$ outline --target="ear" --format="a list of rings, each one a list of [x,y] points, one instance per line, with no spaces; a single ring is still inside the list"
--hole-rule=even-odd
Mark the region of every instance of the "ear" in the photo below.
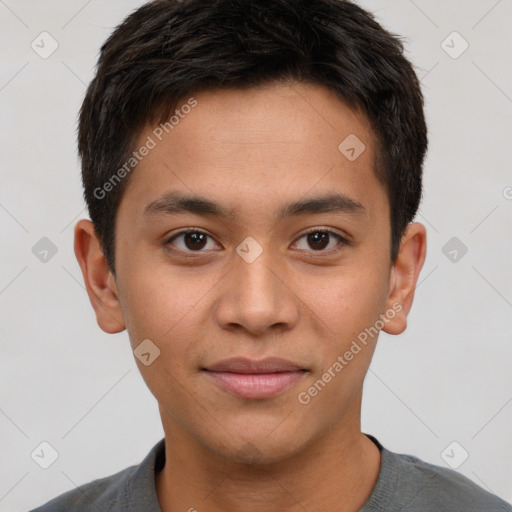
[[[402,238],[398,256],[392,268],[390,278],[390,290],[385,311],[396,311],[394,318],[388,320],[382,330],[390,334],[399,334],[406,330],[407,324],[407,317],[412,305],[418,277],[424,263],[426,255],[426,229],[421,223],[412,223],[408,225]]]
[[[103,331],[111,334],[123,331],[126,326],[123,318],[119,296],[115,280],[108,266],[107,261],[102,251],[101,244],[91,221],[83,219],[76,224],[74,232],[74,251],[82,272],[85,285],[91,304],[94,308],[98,324]]]

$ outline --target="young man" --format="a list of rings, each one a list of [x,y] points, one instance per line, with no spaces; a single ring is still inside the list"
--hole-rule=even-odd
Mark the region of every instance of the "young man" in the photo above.
[[[377,439],[360,431],[360,414],[363,382],[381,329],[390,334],[403,333],[426,252],[425,227],[412,222],[420,202],[422,166],[427,144],[422,94],[411,64],[405,59],[400,41],[355,4],[340,0],[164,0],[147,4],[130,15],[103,45],[96,76],[90,85],[80,113],[79,140],[85,195],[92,221],[80,220],[75,229],[75,251],[100,328],[111,334],[127,329],[138,367],[159,405],[165,436],[140,464],[57,497],[37,511],[257,512],[298,511],[511,511],[512,507],[454,471],[388,451]]]

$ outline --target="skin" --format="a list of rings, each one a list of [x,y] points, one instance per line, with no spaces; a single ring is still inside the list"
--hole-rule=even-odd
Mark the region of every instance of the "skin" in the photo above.
[[[389,203],[385,189],[373,172],[375,137],[364,114],[352,110],[332,92],[317,84],[283,83],[243,91],[231,90],[207,91],[193,95],[198,105],[139,163],[126,188],[116,217],[116,277],[110,272],[91,222],[83,219],[75,227],[75,251],[100,328],[111,334],[127,329],[133,350],[145,339],[151,339],[161,353],[148,367],[135,358],[143,377],[158,402],[166,440],[166,464],[155,480],[158,497],[163,512],[201,511],[357,511],[368,498],[376,482],[380,465],[380,452],[360,429],[362,388],[378,336],[374,337],[307,405],[300,403],[297,395],[311,387],[363,331],[398,303],[402,308],[382,327],[389,335],[403,333],[426,252],[425,226],[412,222],[403,237],[397,261],[390,262]],[[295,385],[268,399],[241,399],[219,388],[200,369],[235,355],[260,360],[271,355],[288,359],[308,370]],[[233,209],[234,217],[226,219],[192,213],[144,215],[145,207],[168,191],[199,195]],[[343,194],[364,206],[360,211],[308,213],[277,220],[272,216],[283,204],[332,192]],[[337,147],[349,134],[355,134],[367,147],[355,161],[348,160]],[[345,245],[332,235],[319,250],[304,234],[309,228],[328,229],[350,241]],[[263,248],[260,257],[248,264],[235,250],[249,236]],[[196,228],[209,236],[198,249],[183,236],[168,240],[185,228]],[[149,126],[140,133],[141,145],[155,127]]]

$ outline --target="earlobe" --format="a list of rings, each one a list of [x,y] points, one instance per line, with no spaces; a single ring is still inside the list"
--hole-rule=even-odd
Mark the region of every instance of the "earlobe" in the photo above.
[[[101,244],[91,221],[83,219],[76,224],[74,232],[74,251],[82,272],[85,285],[91,304],[94,308],[98,324],[102,330],[108,333],[117,333],[122,331],[126,328],[122,313],[117,286],[101,249]]]
[[[408,226],[402,238],[399,253],[391,271],[390,282],[390,289],[386,309],[395,311],[394,317],[390,319],[382,329],[389,334],[399,334],[406,330],[407,324],[407,316],[412,306],[416,286],[419,274],[423,266],[426,255],[426,229],[421,223],[411,223]]]

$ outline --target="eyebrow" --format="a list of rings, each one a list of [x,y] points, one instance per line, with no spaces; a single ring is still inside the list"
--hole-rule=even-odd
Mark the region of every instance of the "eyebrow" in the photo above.
[[[144,216],[150,216],[164,214],[170,214],[191,213],[204,216],[213,216],[228,220],[232,220],[236,218],[235,210],[208,199],[204,197],[176,192],[168,192],[161,197],[149,203],[144,210]],[[323,195],[305,198],[282,206],[274,213],[274,220],[280,220],[287,217],[309,214],[332,213],[330,212],[340,213],[359,214],[364,213],[365,209],[361,203],[341,193],[329,193]]]

